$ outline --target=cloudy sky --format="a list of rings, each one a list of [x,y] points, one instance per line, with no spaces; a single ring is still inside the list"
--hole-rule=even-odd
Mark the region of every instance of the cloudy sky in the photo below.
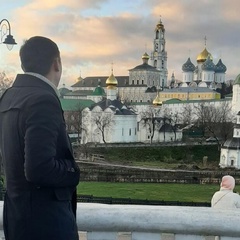
[[[61,51],[63,66],[63,75],[60,86],[64,83],[67,87],[73,85],[80,74],[83,78],[89,76],[108,76],[111,72],[111,63],[113,63],[114,75],[128,75],[128,70],[142,63],[141,55],[146,51],[150,55],[153,48],[154,29],[161,16],[166,32],[166,48],[168,55],[168,64],[169,80],[173,71],[177,79],[182,79],[182,65],[189,56],[195,65],[197,56],[204,48],[205,44],[204,37],[207,37],[206,48],[212,54],[215,65],[220,57],[227,68],[226,79],[235,79],[240,72],[240,16],[239,12],[240,6],[240,0],[136,0],[132,1],[126,0],[19,0],[9,0],[1,4],[1,18],[7,18],[11,25],[12,34],[18,44],[9,52],[4,45],[0,45],[0,71],[5,71],[9,77],[14,77],[17,73],[22,72],[18,55],[19,49],[25,39],[37,35],[49,37],[57,43]]]

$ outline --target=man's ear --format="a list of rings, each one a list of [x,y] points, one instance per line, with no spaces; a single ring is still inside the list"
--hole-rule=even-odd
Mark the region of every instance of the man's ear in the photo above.
[[[53,67],[56,72],[59,72],[61,68],[61,62],[60,57],[59,59],[58,57],[54,59],[53,63]]]
[[[21,67],[24,73],[25,72],[26,72],[24,67],[21,63]]]

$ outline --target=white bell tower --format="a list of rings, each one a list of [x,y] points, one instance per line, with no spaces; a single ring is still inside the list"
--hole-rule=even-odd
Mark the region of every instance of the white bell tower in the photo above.
[[[165,29],[163,24],[162,23],[161,19],[160,19],[156,26],[155,31],[155,37],[153,43],[153,50],[151,54],[151,58],[152,64],[156,69],[160,71],[160,75],[159,84],[160,88],[167,86],[167,78],[168,74],[167,67],[167,53],[165,49]]]

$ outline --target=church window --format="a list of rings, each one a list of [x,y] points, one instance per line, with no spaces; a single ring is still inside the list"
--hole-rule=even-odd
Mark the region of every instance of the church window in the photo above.
[[[155,83],[153,79],[153,84],[152,85],[156,84]]]
[[[131,136],[131,127],[129,130],[129,136]]]
[[[122,136],[124,136],[124,128],[122,128]]]
[[[139,80],[137,80],[137,85],[139,85]]]
[[[134,80],[132,80],[132,85],[134,85]]]
[[[234,166],[234,160],[231,160],[231,166]]]
[[[156,31],[156,39],[160,38],[159,37],[159,31]]]
[[[137,133],[137,129],[135,127],[135,136]]]
[[[157,60],[155,60],[154,62],[154,66],[156,69],[157,65]]]
[[[141,123],[137,122],[137,131],[139,131],[140,124]]]
[[[142,84],[144,84],[144,80],[142,80]]]

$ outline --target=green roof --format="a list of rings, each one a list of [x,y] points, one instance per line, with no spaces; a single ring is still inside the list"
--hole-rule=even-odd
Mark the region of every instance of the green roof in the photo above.
[[[240,85],[240,73],[236,78],[234,82],[233,81],[233,85],[238,84]]]
[[[210,99],[204,100],[206,99],[198,100],[181,100],[177,101],[176,99],[170,99],[166,101],[163,102],[163,104],[174,104],[178,103],[180,104],[191,103],[206,102],[204,103],[218,102],[231,101],[231,99],[230,98],[227,98],[223,99]],[[174,101],[171,101],[172,100]]]
[[[90,107],[91,105],[95,103],[94,101],[86,99],[60,99],[61,104],[63,111],[71,111],[78,110],[80,108]]]
[[[181,103],[182,101],[181,100],[176,98],[174,98],[164,101],[164,104],[173,103]]]
[[[96,87],[93,93],[92,94],[92,95],[101,96],[106,95],[104,89],[102,87],[98,86],[99,87]]]

